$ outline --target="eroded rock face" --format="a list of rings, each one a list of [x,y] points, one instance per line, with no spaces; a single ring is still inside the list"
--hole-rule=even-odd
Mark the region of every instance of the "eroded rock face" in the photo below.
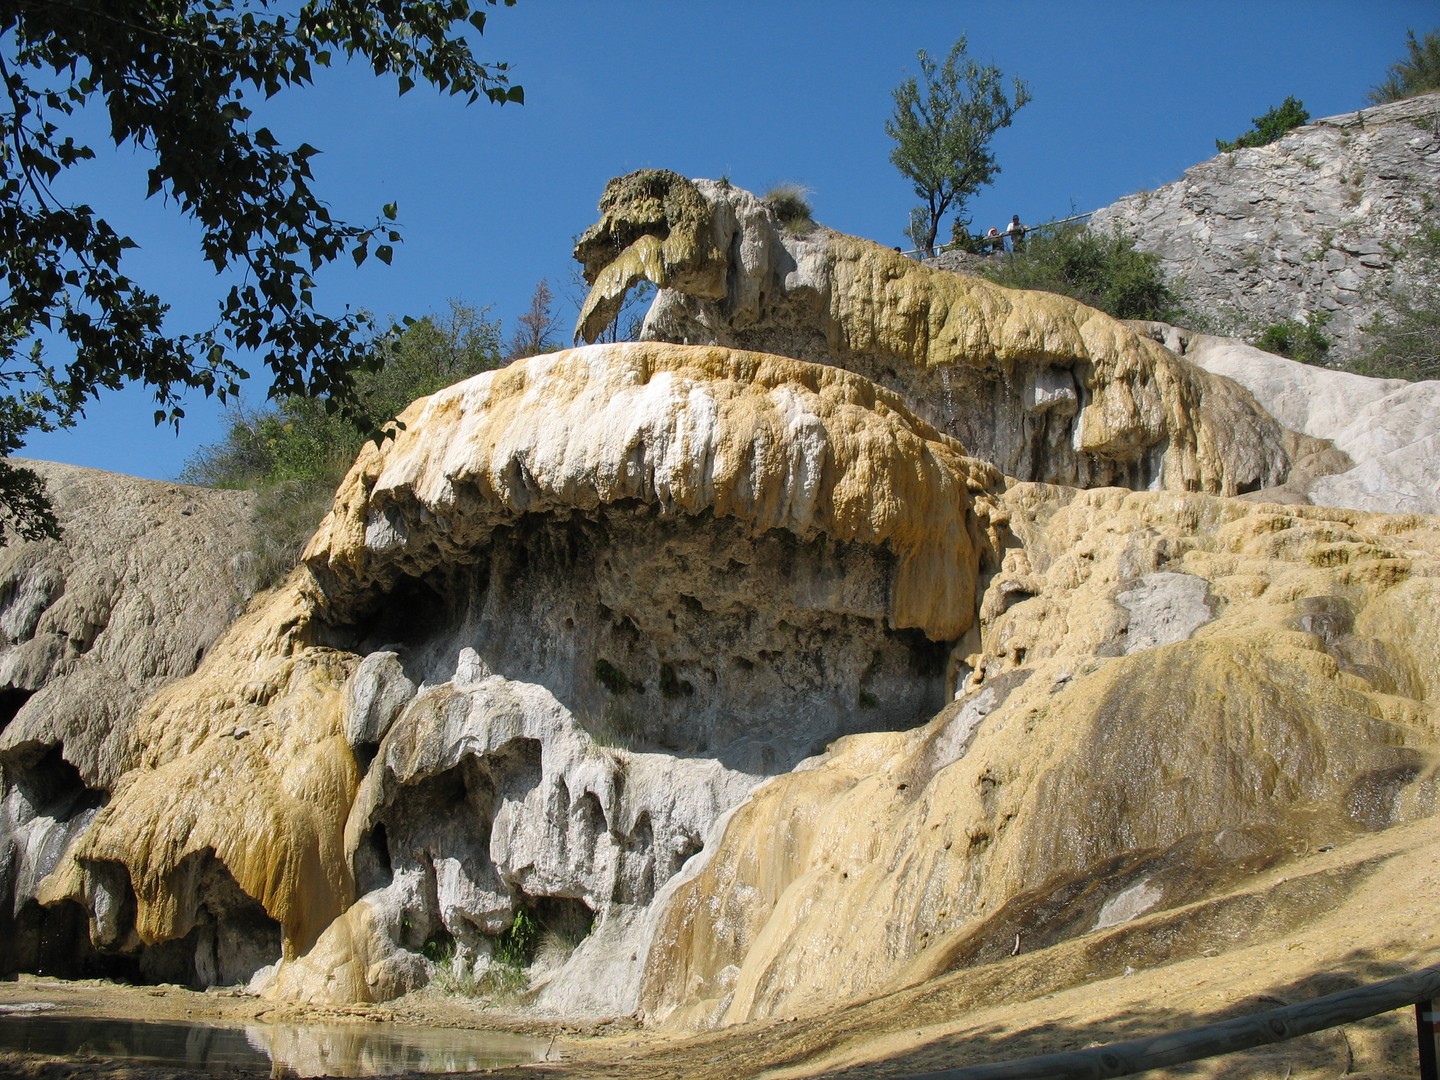
[[[592,341],[618,309],[626,290],[643,278],[660,287],[641,334],[644,339],[753,349],[846,367],[899,392],[914,411],[1010,476],[1089,487],[1111,485],[1234,494],[1278,485],[1286,478],[1293,444],[1281,427],[1235,384],[1200,371],[1103,313],[1057,295],[1004,289],[977,278],[934,270],[878,245],[816,227],[800,232],[785,229],[753,195],[732,186],[650,170],[613,180],[601,203],[602,219],[583,236],[575,251],[591,286],[576,333]]]
[[[43,462],[25,462],[44,478],[64,533],[58,541],[12,542],[0,551],[0,972],[42,969],[60,973],[108,970],[90,946],[81,909],[45,910],[37,901],[41,881],[59,864],[68,845],[85,831],[122,776],[138,762],[140,753],[133,724],[141,703],[163,685],[189,673],[242,607],[250,590],[242,538],[248,526],[251,500],[247,494],[160,483]],[[94,897],[102,924],[119,915],[104,889]]]
[[[836,367],[710,344],[637,343],[583,348],[519,361],[414,403],[394,441],[362,451],[295,573],[219,638],[195,675],[167,684],[133,715],[126,769],[103,799],[31,834],[24,888],[99,951],[200,983],[244,979],[265,996],[325,1002],[380,1000],[427,982],[482,980],[528,919],[549,933],[531,972],[541,1008],[701,1027],[810,1010],[1187,904],[1309,849],[1435,812],[1438,519],[1253,502],[1260,493],[1304,500],[1318,478],[1377,460],[1336,450],[1308,407],[1285,412],[1288,434],[1235,382],[1206,373],[1142,333],[1076,305],[938,274],[834,233],[786,237],[748,194],[649,172],[612,187],[603,222],[579,246],[596,284],[582,326],[603,317],[637,273],[663,285],[650,330],[746,336],[838,362]],[[1018,473],[1168,490],[1089,489],[1010,480],[946,432],[964,430]]]
[[[192,940],[230,893],[251,898],[283,940],[284,963],[261,972],[257,990],[318,1000],[370,999],[404,991],[434,970],[422,953],[482,968],[517,911],[594,930],[555,977],[555,995],[608,1009],[633,1010],[652,922],[641,914],[756,784],[854,731],[908,728],[933,713],[954,691],[950,655],[975,622],[977,582],[999,548],[988,517],[999,475],[909,412],[896,396],[849,372],[723,349],[631,344],[544,355],[457,385],[413,406],[396,441],[363,451],[292,581],[231,629],[197,674],[152,699],[139,720],[143,759],[40,890],[47,901],[89,907],[97,944],[114,949]]]
[[[1262,493],[1275,501],[1307,500],[1316,504],[1395,513],[1440,513],[1440,458],[1436,417],[1440,415],[1440,382],[1369,378],[1348,372],[1298,363],[1263,351],[1236,340],[1194,333],[1161,324],[1136,324],[1197,365],[1242,384],[1273,415],[1288,428],[1321,443],[1313,453],[1324,459],[1316,469],[1300,459],[1282,488]]]
[[[1052,943],[1141,914],[1217,895],[1246,875],[1354,834],[1435,812],[1437,754],[1433,706],[1439,642],[1427,612],[1437,600],[1440,530],[1435,519],[1260,505],[1200,496],[1068,490],[1020,484],[1003,499],[1016,541],[982,598],[981,649],[966,659],[972,674],[957,700],[920,729],[847,738],[810,769],[777,778],[737,810],[722,841],[663,909],[641,999],[655,1020],[697,1028],[813,1010]]]

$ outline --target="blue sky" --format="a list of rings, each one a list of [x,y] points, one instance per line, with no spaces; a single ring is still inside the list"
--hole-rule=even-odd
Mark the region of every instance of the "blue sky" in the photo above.
[[[915,197],[890,162],[884,126],[894,85],[917,70],[916,49],[942,57],[959,34],[967,34],[972,55],[1026,81],[1034,99],[993,142],[1003,172],[968,208],[975,226],[1003,225],[1013,212],[1034,224],[1172,181],[1291,94],[1317,118],[1355,109],[1403,52],[1406,29],[1422,33],[1440,24],[1435,0],[1150,0],[981,3],[832,0],[520,0],[515,8],[493,7],[477,55],[507,61],[526,92],[525,106],[460,105],[422,86],[399,98],[393,84],[356,70],[321,72],[315,87],[281,94],[256,115],[280,136],[317,145],[316,186],[338,215],[368,222],[390,201],[398,202],[405,238],[391,266],[337,267],[320,278],[322,306],[416,316],[443,310],[451,297],[492,311],[509,332],[542,276],[559,295],[566,327],[574,323],[571,243],[596,217],[596,204],[607,179],[644,166],[718,178],[758,192],[781,181],[809,188],[817,220],[843,231],[898,245]],[[142,244],[129,269],[171,303],[175,329],[207,324],[222,290],[197,255],[195,234],[157,199],[146,202],[143,156],[110,153],[72,182],[74,190]],[[150,394],[132,387],[95,402],[74,430],[34,437],[23,454],[161,479],[176,477],[193,451],[223,434],[222,409],[196,396],[179,433],[152,426]],[[244,400],[260,405],[265,386],[252,381]]]

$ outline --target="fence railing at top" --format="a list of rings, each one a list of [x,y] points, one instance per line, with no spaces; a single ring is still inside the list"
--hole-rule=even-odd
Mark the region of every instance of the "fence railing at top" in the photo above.
[[[1414,1005],[1417,1032],[1418,1074],[1422,1080],[1437,1080],[1436,1040],[1437,1016],[1431,1002],[1440,997],[1440,963],[1402,976],[1265,1012],[1183,1031],[1081,1050],[913,1075],[907,1080],[1098,1080],[1120,1077],[1280,1042]]]
[[[1093,215],[1093,211],[1058,219],[1034,226],[1025,226],[1025,232],[1027,236],[1070,223],[1087,219]],[[946,245],[937,245],[934,249],[934,254],[938,255],[950,250],[965,249],[967,244],[960,242],[954,242]],[[923,249],[912,249],[900,253],[910,258],[927,258],[931,256],[925,254]],[[992,241],[996,238],[977,237],[973,239],[983,242]],[[999,239],[1005,238],[1003,233]]]

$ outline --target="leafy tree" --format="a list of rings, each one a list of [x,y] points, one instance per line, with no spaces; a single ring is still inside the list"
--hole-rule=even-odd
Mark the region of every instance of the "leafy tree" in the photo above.
[[[1270,110],[1262,116],[1253,118],[1254,129],[1239,136],[1233,141],[1216,140],[1217,150],[1223,153],[1246,147],[1260,147],[1276,141],[1288,131],[1309,121],[1309,114],[1301,101],[1288,95],[1281,105]]]
[[[986,259],[975,272],[1005,286],[1061,293],[1119,318],[1170,321],[1183,317],[1179,298],[1166,281],[1159,257],[1136,249],[1133,240],[1117,229],[1107,234],[1073,223],[1048,234],[1031,234],[1022,250],[1002,259]]]
[[[220,443],[202,448],[188,461],[181,480],[216,487],[257,490],[259,525],[254,542],[257,584],[268,584],[291,569],[327,507],[335,489],[366,437],[323,399],[290,394],[257,411],[237,406],[229,414],[226,436]],[[500,324],[485,311],[451,300],[449,315],[422,318],[378,345],[373,360],[354,374],[352,390],[356,402],[372,416],[395,416],[412,401],[479,372],[500,366]]]
[[[547,279],[541,278],[533,292],[529,308],[517,320],[517,327],[510,341],[505,356],[506,361],[553,351],[558,347],[555,336],[559,326],[559,319],[552,311],[554,298]]]
[[[970,196],[990,182],[1000,169],[988,145],[996,131],[1010,125],[1014,113],[1032,99],[1023,81],[1013,80],[1012,97],[1006,92],[1001,71],[993,65],[982,65],[966,55],[967,41],[963,35],[952,47],[944,63],[939,66],[923,49],[917,53],[922,79],[908,78],[892,91],[896,107],[884,128],[895,144],[890,161],[912,182],[915,193],[925,204],[912,213],[909,234],[919,249],[932,254],[941,218],[952,209],[961,212]]]
[[[1432,30],[1417,40],[1413,29],[1407,32],[1407,57],[1391,66],[1387,79],[1371,90],[1368,96],[1372,104],[1382,104],[1403,99],[1428,91],[1440,89],[1440,30]]]
[[[297,7],[268,0],[15,0],[0,6],[0,213],[0,454],[19,449],[27,432],[72,424],[99,390],[137,382],[154,391],[156,422],[179,423],[183,392],[196,389],[226,400],[238,391],[243,353],[253,353],[269,372],[275,398],[322,397],[326,408],[376,435],[378,425],[355,388],[354,372],[367,356],[377,329],[364,313],[326,314],[316,304],[314,274],[347,254],[359,264],[370,254],[388,264],[399,236],[394,203],[370,224],[336,221],[311,187],[312,144],[287,147],[266,127],[251,125],[251,102],[306,83],[338,54],[395,77],[402,94],[421,79],[452,95],[500,102],[524,100],[521,88],[508,85],[505,64],[480,64],[456,29],[483,29],[486,15],[463,0],[306,0]],[[66,170],[96,155],[72,133],[85,107],[104,109],[116,148],[133,148],[149,159],[148,196],[160,195],[201,228],[201,253],[220,279],[217,319],[209,328],[177,333],[165,324],[166,303],[125,270],[124,252],[136,246],[83,203],[67,203],[53,186]],[[0,471],[0,509],[21,536],[56,535],[56,523],[33,476],[6,464]]]

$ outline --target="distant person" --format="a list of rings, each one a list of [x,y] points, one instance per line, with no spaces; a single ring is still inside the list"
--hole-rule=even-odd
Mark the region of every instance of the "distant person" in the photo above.
[[[997,255],[1004,251],[1004,239],[997,227],[992,226],[984,238],[985,245],[988,247],[990,254]]]
[[[1004,233],[1007,250],[1014,252],[1020,250],[1027,231],[1020,221],[1018,215],[1014,215]]]

